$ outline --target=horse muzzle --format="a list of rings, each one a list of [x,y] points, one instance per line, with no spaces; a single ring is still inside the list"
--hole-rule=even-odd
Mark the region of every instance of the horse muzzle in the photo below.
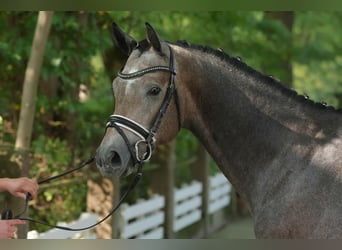
[[[106,134],[96,153],[96,163],[102,175],[107,177],[114,176],[125,176],[130,174],[134,166],[145,162],[149,160],[152,154],[154,139],[153,135],[149,131],[139,124],[125,117],[116,115],[111,115],[109,121],[106,126]],[[110,127],[114,131],[107,131]]]
[[[131,173],[134,164],[128,151],[125,144],[120,136],[115,136],[113,137],[109,136],[109,139],[107,138],[102,141],[101,145],[97,148],[95,158],[96,163],[97,167],[102,175],[106,177],[119,176],[125,176]]]

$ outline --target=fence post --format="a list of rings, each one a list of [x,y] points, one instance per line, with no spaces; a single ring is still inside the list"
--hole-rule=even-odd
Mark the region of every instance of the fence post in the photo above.
[[[202,221],[198,228],[198,233],[200,237],[205,237],[208,235],[209,225],[209,215],[208,211],[209,203],[208,205],[209,199],[209,165],[209,161],[210,157],[204,147],[200,143],[196,153],[196,159],[190,166],[192,177],[203,184],[202,199]]]
[[[164,210],[165,214],[164,233],[164,238],[173,238],[174,208],[174,170],[176,157],[175,154],[175,141],[173,141],[166,145],[160,146],[157,148],[155,153],[153,157],[153,163],[158,164],[158,168],[152,171],[151,172],[151,182],[150,186],[153,193],[157,193],[165,197],[165,206]]]

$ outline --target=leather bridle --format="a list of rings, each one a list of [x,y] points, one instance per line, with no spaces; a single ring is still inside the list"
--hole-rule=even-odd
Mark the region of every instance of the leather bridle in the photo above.
[[[157,115],[154,122],[149,130],[143,126],[136,122],[124,116],[118,115],[111,115],[107,124],[105,128],[111,127],[116,129],[121,136],[125,142],[133,160],[134,165],[148,161],[150,159],[154,145],[155,139],[155,135],[157,131],[171,101],[174,96],[177,111],[178,125],[180,130],[181,126],[181,119],[178,95],[175,84],[175,77],[176,73],[174,69],[174,57],[173,52],[170,46],[168,46],[170,53],[169,62],[169,66],[156,66],[150,67],[131,73],[123,73],[121,69],[118,74],[118,77],[125,80],[140,77],[146,74],[155,72],[160,71],[170,72],[169,84],[168,85],[163,102]],[[122,128],[126,129],[134,134],[140,138],[134,146],[131,145],[126,135],[122,130]],[[144,143],[146,147],[146,152],[143,154],[139,154],[139,146]]]

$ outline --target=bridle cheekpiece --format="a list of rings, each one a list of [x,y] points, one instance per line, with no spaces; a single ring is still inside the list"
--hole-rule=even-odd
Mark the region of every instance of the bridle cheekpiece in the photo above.
[[[128,148],[132,158],[134,161],[134,165],[138,163],[141,164],[149,160],[151,157],[155,141],[155,135],[160,125],[162,119],[170,103],[173,96],[175,97],[175,100],[178,118],[178,123],[179,129],[181,128],[180,111],[177,90],[176,92],[175,80],[174,80],[176,73],[174,69],[174,58],[173,51],[169,45],[170,57],[169,62],[169,66],[154,66],[150,67],[131,73],[123,73],[121,69],[117,75],[122,79],[130,79],[140,77],[146,74],[155,72],[160,71],[170,72],[170,77],[168,86],[163,102],[161,106],[158,114],[151,128],[147,129],[143,126],[136,122],[124,116],[118,115],[111,115],[106,125],[106,128],[111,127],[115,128],[119,134],[120,134]],[[140,138],[133,147],[126,136],[122,130],[123,128],[131,132]],[[140,156],[139,151],[139,145],[145,144],[146,148],[146,152]]]

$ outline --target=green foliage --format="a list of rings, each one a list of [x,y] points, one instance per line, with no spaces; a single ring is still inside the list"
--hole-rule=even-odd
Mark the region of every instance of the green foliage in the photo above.
[[[177,137],[176,144],[176,158],[175,181],[175,186],[180,187],[183,183],[187,183],[192,181],[190,169],[188,166],[196,160],[196,151],[198,147],[198,140],[192,135],[190,131],[182,129],[179,133]]]
[[[342,69],[342,60],[341,56],[342,48],[342,36],[337,32],[342,23],[342,16],[340,12],[307,12],[297,15],[296,24],[294,31],[294,54],[295,58],[294,63],[294,74],[295,78],[294,87],[301,93],[307,93],[314,101],[323,101],[336,107],[342,107],[342,84],[340,80],[340,73]]]
[[[59,179],[51,184],[55,186],[48,184],[41,187],[38,196],[37,203],[34,204],[34,210],[30,211],[32,218],[39,220],[43,220],[51,224],[55,224],[59,221],[69,221],[73,218],[78,217],[80,213],[86,209],[86,202],[87,186],[85,181],[74,179],[72,175],[67,177]],[[72,161],[72,154],[69,148],[67,141],[56,138],[57,139],[48,138],[41,134],[32,144],[33,155],[31,175],[35,178],[40,180],[63,172],[71,168],[69,166]],[[48,229],[48,227],[40,225],[35,225],[35,230],[44,231]]]
[[[83,158],[88,158],[90,153],[96,145],[90,145],[89,140],[83,141],[83,137],[87,140],[95,129],[83,114],[84,109],[89,107],[81,102],[78,97],[80,85],[90,89],[96,80],[104,78],[91,63],[92,59],[103,45],[109,47],[111,43],[109,35],[101,36],[103,30],[97,22],[101,20],[96,13],[72,12],[58,12],[53,17],[52,26],[45,52],[42,70],[40,87],[37,100],[34,130],[32,141],[32,167],[30,175],[38,179],[44,178],[61,172],[73,166]],[[37,19],[37,12],[1,12],[0,17],[0,27],[2,31],[0,37],[0,72],[1,76],[0,85],[0,114],[5,121],[4,133],[0,134],[1,145],[14,144],[16,123],[20,108],[21,92],[25,69],[31,48],[33,35]],[[39,195],[39,202],[31,211],[32,217],[48,220],[53,223],[57,220],[76,218],[85,207],[86,203],[85,199],[88,186],[83,182],[76,185],[68,185],[50,189],[46,188]],[[87,111],[94,121],[99,113],[100,106],[92,113]],[[105,79],[100,82],[109,85]],[[105,97],[99,99],[105,101]],[[97,105],[103,105],[103,101]],[[78,141],[85,144],[77,144]],[[8,158],[12,157],[9,153]]]
[[[34,219],[47,222],[53,225],[57,225],[57,222],[63,221],[67,222],[79,217],[82,212],[86,210],[86,206],[87,184],[84,182],[75,182],[66,185],[62,185],[46,189],[39,193],[37,200],[38,201],[29,212],[29,216]],[[50,229],[51,228],[43,225],[35,224],[34,229],[40,232],[42,232]]]
[[[40,176],[46,171],[50,172],[47,174],[56,174],[67,169],[67,165],[71,162],[71,153],[68,147],[67,141],[56,138],[57,139],[48,138],[44,135],[40,135],[37,139],[32,142],[32,149],[34,153],[32,174],[35,176]]]

